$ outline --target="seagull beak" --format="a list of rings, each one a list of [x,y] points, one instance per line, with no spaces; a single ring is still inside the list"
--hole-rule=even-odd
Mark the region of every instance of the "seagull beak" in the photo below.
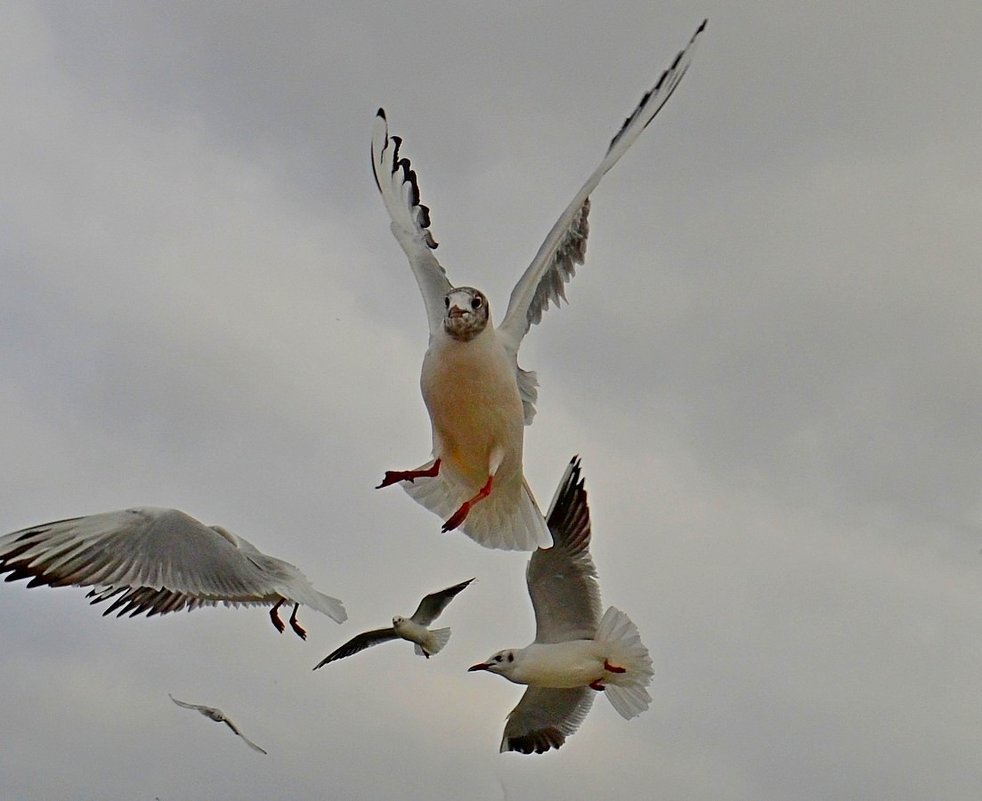
[[[448,317],[453,318],[461,317],[465,315],[466,310],[458,306],[454,305],[450,307],[448,313]]]
[[[468,672],[483,670],[488,670],[489,665],[485,663],[479,663],[467,668]]]

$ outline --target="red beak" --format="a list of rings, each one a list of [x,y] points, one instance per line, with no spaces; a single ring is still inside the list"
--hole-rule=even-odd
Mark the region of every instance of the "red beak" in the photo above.
[[[464,315],[466,310],[455,305],[450,308],[448,312],[448,316],[452,318],[456,317],[460,317]]]
[[[485,663],[478,663],[468,668],[468,672],[476,671],[481,670],[487,670],[489,667],[489,665]]]

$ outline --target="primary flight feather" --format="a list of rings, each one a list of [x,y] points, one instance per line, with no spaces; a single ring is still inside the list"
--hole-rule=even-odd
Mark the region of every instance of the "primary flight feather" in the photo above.
[[[373,132],[372,163],[375,179],[391,221],[391,230],[405,253],[422,294],[429,327],[429,346],[423,361],[420,386],[432,425],[433,459],[416,469],[387,471],[378,488],[398,483],[419,503],[445,519],[443,532],[459,528],[479,544],[493,548],[530,550],[550,543],[548,530],[523,473],[523,428],[533,420],[537,395],[536,375],[518,367],[518,349],[530,326],[538,322],[551,301],[558,305],[577,264],[584,263],[591,192],[662,108],[688,70],[696,41],[706,25],[704,21],[610,142],[605,156],[557,221],[511,293],[501,325],[493,326],[487,297],[476,288],[454,286],[434,254],[437,244],[430,230],[429,209],[421,203],[416,172],[400,151],[402,139],[389,135],[386,113],[379,108]]]
[[[306,639],[306,633],[297,620],[298,607],[303,603],[341,623],[348,617],[341,601],[317,591],[296,566],[261,552],[248,541],[220,526],[208,526],[176,509],[141,507],[45,523],[0,536],[0,575],[7,572],[6,582],[29,578],[28,586],[82,586],[94,588],[87,594],[93,604],[113,600],[104,613],[156,615],[204,606],[273,605],[269,616],[279,632],[285,629],[277,611],[284,602],[294,604],[289,623],[297,635]]]

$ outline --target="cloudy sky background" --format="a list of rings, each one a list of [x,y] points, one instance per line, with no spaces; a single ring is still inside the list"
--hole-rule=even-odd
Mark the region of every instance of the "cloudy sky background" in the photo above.
[[[5,798],[152,801],[294,798],[566,799],[584,797],[740,800],[976,798],[982,779],[982,145],[978,4],[729,3],[517,4],[349,4],[349,10],[298,4],[14,3],[0,31],[0,531],[134,505],[170,505],[231,529],[301,568],[321,590],[344,599],[351,617],[343,627],[307,609],[308,642],[275,632],[260,608],[117,620],[88,607],[80,590],[0,585],[1,793]],[[371,118],[381,104],[413,160],[450,279],[485,289],[500,320],[511,287],[620,124],[705,15],[711,20],[689,74],[663,113],[594,193],[588,260],[569,288],[570,306],[550,311],[523,344],[522,365],[540,374],[539,414],[526,436],[527,476],[544,507],[572,453],[583,455],[603,597],[635,619],[655,661],[652,709],[627,723],[602,698],[562,751],[538,757],[497,754],[503,719],[522,689],[464,668],[502,647],[526,645],[534,631],[521,554],[488,551],[455,534],[397,489],[373,490],[384,470],[418,465],[429,453],[429,425],[416,383],[426,340],[422,303],[370,177]],[[419,660],[408,645],[389,644],[314,673],[309,668],[348,636],[412,611],[421,594],[477,575],[444,615],[455,635],[438,659]],[[223,708],[270,756],[257,755],[224,730],[171,704],[166,694]]]

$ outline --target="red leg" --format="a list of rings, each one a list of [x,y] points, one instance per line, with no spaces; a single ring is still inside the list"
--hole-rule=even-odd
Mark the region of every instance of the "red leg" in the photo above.
[[[589,684],[589,687],[597,691],[604,691],[605,687],[602,683],[602,679],[597,679]]]
[[[289,622],[293,630],[301,639],[306,640],[307,632],[299,623],[297,619],[299,604],[295,604]]]
[[[430,477],[438,476],[441,460],[437,458],[432,465],[428,468],[420,470],[398,471],[386,471],[382,482],[376,486],[376,490],[402,481],[409,481],[411,484],[415,478]]]
[[[284,631],[285,627],[278,614],[278,609],[284,602],[282,598],[271,609],[269,614],[274,627],[281,633]]]
[[[625,673],[626,669],[625,668],[612,665],[605,659],[604,666],[605,671],[613,673]]]
[[[473,505],[485,498],[490,494],[492,488],[493,476],[489,476],[485,484],[476,495],[463,503],[460,507],[444,524],[442,528],[442,532],[446,533],[455,529],[463,523]]]

